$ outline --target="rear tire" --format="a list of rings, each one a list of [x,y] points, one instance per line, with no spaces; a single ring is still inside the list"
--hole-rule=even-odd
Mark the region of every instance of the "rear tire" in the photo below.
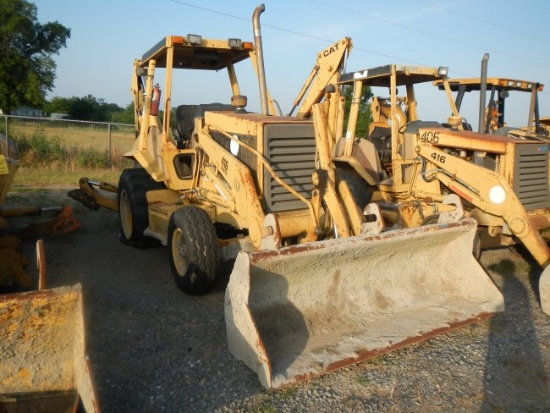
[[[219,264],[219,256],[216,231],[206,212],[197,207],[191,206],[185,206],[173,212],[169,225],[169,248],[171,272],[178,287],[185,293],[195,295],[204,294],[211,290],[216,280]]]
[[[146,196],[147,191],[155,189],[161,189],[166,188],[164,184],[153,180],[145,169],[141,168],[133,168],[123,170],[120,178],[118,188],[118,203],[119,225],[120,233],[119,238],[122,243],[128,245],[141,249],[159,246],[160,242],[157,239],[143,235],[145,230],[149,226],[148,207]]]

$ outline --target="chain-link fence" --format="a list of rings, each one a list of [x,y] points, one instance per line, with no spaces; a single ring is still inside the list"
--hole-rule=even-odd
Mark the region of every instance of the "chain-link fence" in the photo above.
[[[7,156],[15,158],[24,163],[48,162],[74,164],[81,166],[103,166],[110,167],[122,161],[122,155],[132,147],[135,139],[135,125],[125,124],[81,121],[61,119],[0,115],[0,141],[3,151]]]

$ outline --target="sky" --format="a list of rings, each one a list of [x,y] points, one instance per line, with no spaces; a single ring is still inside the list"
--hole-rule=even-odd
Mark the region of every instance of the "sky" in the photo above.
[[[265,11],[261,16],[261,32],[268,89],[285,114],[289,112],[294,100],[314,65],[317,53],[344,37],[352,38],[353,48],[347,63],[347,71],[361,70],[392,63],[419,66],[448,66],[450,77],[479,77],[483,55],[489,53],[488,77],[508,77],[544,83],[547,89],[539,95],[540,116],[550,116],[550,27],[547,20],[550,10],[550,2],[543,0],[404,0],[373,1],[369,0],[264,0]],[[261,1],[199,0],[29,0],[37,6],[38,21],[42,23],[57,21],[72,30],[66,46],[54,59],[57,65],[55,87],[48,97],[81,97],[90,95],[125,108],[131,101],[130,84],[134,59],[139,57],[167,35],[199,34],[207,38],[239,38],[253,42],[252,14]],[[230,91],[226,73],[191,74],[187,71],[174,85],[173,97],[181,100],[177,104],[222,102],[229,103]],[[443,93],[426,84],[417,94],[420,119],[444,122],[450,113]],[[248,111],[259,111],[259,87],[248,61],[236,66],[242,91],[249,99]],[[507,118],[509,125],[522,126],[527,123],[529,100],[528,95],[517,92],[508,99]],[[463,100],[463,115],[477,128],[479,95],[472,95]]]

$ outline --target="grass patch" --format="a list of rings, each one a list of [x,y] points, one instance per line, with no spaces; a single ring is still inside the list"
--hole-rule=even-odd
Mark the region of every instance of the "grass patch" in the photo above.
[[[376,365],[380,365],[382,364],[384,360],[383,356],[376,356],[366,360],[367,365],[368,364]]]
[[[11,122],[9,129],[9,153],[10,157],[17,159],[21,168],[45,168],[51,171],[59,168],[72,172],[80,169],[103,170],[116,169],[120,170],[131,166],[131,162],[122,155],[130,150],[135,142],[135,133],[132,127],[122,126],[113,126],[109,136],[106,124],[68,124],[63,126],[45,125],[39,122],[31,122],[27,123]],[[48,181],[48,176],[43,178]]]
[[[515,274],[529,274],[531,269],[531,265],[527,262],[523,260],[516,262],[509,259],[504,259],[499,262],[490,265],[489,264],[487,268],[492,271],[503,276],[511,276]]]
[[[488,269],[502,275],[510,275],[514,273],[516,269],[516,265],[513,261],[508,259],[505,259],[498,262],[499,263],[492,264],[488,266]]]
[[[298,388],[296,387],[288,387],[277,391],[278,396],[282,399],[288,399],[292,398],[296,396],[298,392]]]
[[[121,173],[121,169],[115,168],[104,169],[90,168],[77,168],[70,170],[60,167],[20,167],[17,171],[13,182],[10,189],[11,192],[25,192],[32,188],[55,187],[61,187],[65,188],[72,187],[77,188],[79,184],[79,178],[86,177],[94,181],[105,181],[117,185]]]
[[[251,406],[249,412],[252,413],[277,413],[277,409],[271,405],[269,401],[267,400]]]
[[[10,139],[18,139],[22,137],[30,137],[37,134],[42,134],[47,140],[57,139],[68,147],[93,147],[100,151],[106,151],[108,148],[108,132],[106,124],[86,124],[88,123],[76,124],[68,123],[64,126],[58,126],[45,124],[41,122],[34,123],[30,122],[10,122],[9,130]],[[135,139],[135,132],[133,127],[128,127],[114,126],[111,130],[111,143],[126,151],[130,149]]]
[[[355,380],[359,385],[364,386],[368,384],[369,383],[369,379],[366,377],[360,374],[356,374],[355,379]]]
[[[15,145],[17,152],[15,158],[19,161],[21,166],[61,166],[68,169],[83,168],[94,168],[103,169],[111,167],[123,167],[126,159],[121,155],[126,151],[117,146],[112,147],[111,151],[87,144],[87,146],[70,146],[58,136],[50,137],[42,130],[38,130],[30,136],[23,135],[12,138],[12,141]]]
[[[20,162],[11,188],[11,192],[26,191],[30,188],[49,187],[78,187],[79,178],[86,177],[94,181],[105,181],[117,185],[121,170],[132,166],[132,162],[122,156],[134,141],[133,136],[129,134],[128,145],[124,148],[113,145],[110,152],[100,145],[93,144],[94,140],[80,137],[80,146],[76,145],[76,138],[66,139],[54,133],[60,129],[66,134],[71,133],[75,134],[74,128],[41,128],[37,126],[31,132],[30,127],[23,128],[29,130],[29,134],[22,133],[19,129],[15,132],[10,134],[10,142],[15,151],[14,157]],[[85,128],[77,128],[89,133]]]

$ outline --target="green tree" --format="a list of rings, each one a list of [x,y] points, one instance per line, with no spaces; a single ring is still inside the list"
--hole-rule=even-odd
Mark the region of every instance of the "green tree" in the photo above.
[[[134,122],[134,103],[132,102],[128,104],[124,110],[112,112],[111,115],[111,121],[116,123],[129,124],[133,124]]]
[[[68,115],[70,119],[87,121],[128,123],[129,122],[120,122],[117,117],[120,113],[125,113],[125,110],[116,104],[112,103],[106,103],[105,99],[93,97],[91,94],[83,97],[74,97],[69,98],[55,97],[45,104],[44,108],[47,114],[56,113],[64,113]],[[133,123],[133,111],[132,116],[130,123]]]
[[[368,127],[372,121],[372,118],[370,110],[370,100],[373,96],[370,87],[364,87],[362,90],[362,94],[360,100],[359,112],[356,127],[356,136],[362,138],[366,138],[368,134]],[[353,95],[353,86],[349,85],[345,85],[342,93],[345,99],[345,116],[344,123],[346,129]]]
[[[117,112],[118,113],[124,113],[125,110],[121,107],[114,103],[106,103],[105,106],[107,114],[108,119],[106,120],[113,122],[115,122],[112,117],[116,117]]]
[[[54,113],[61,113],[68,114],[69,110],[69,99],[59,97],[55,97],[45,104],[44,109],[48,116]]]
[[[69,99],[69,105],[68,112],[70,119],[89,121],[95,121],[102,122],[110,120],[109,118],[108,107],[104,99],[95,97],[91,95],[86,96],[81,98],[77,97],[73,97]]]
[[[51,56],[58,53],[61,48],[66,46],[66,42],[70,35],[70,30],[56,21],[42,24],[37,21],[37,8],[34,4],[24,0],[0,0],[0,108],[8,112],[18,106],[23,105],[42,107],[45,102],[46,93],[52,90],[54,85],[56,65]]]

